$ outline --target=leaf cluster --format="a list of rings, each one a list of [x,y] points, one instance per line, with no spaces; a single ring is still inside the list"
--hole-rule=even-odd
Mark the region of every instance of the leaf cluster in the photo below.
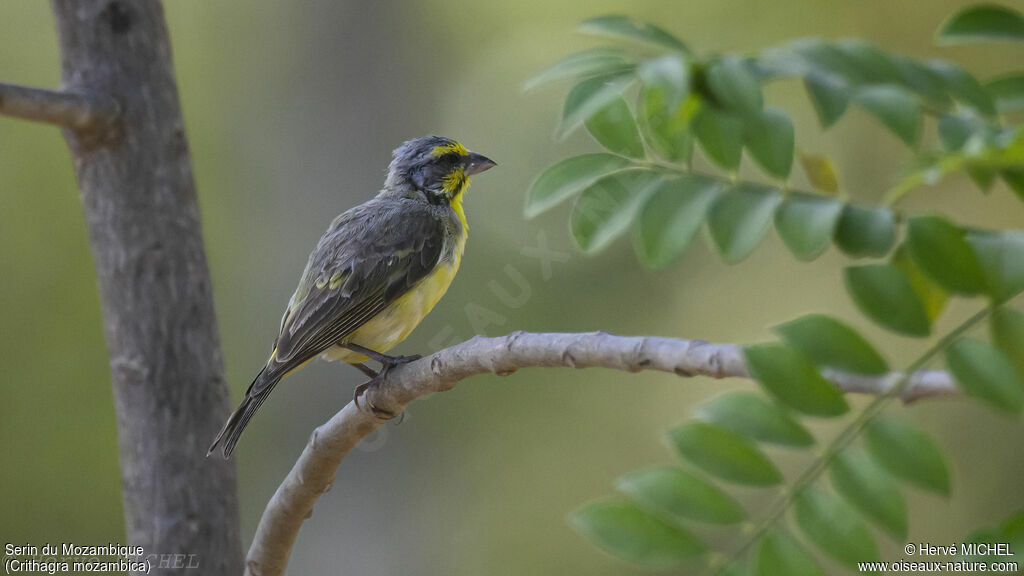
[[[526,215],[534,216],[574,198],[570,227],[577,244],[586,252],[598,251],[632,228],[637,256],[651,268],[666,267],[684,252],[699,230],[726,263],[747,258],[772,227],[796,258],[810,262],[834,245],[851,258],[868,260],[844,267],[846,291],[861,312],[881,328],[912,339],[932,336],[934,323],[952,297],[984,299],[985,309],[940,339],[902,372],[892,372],[888,360],[851,326],[828,315],[809,314],[775,327],[778,341],[745,347],[745,362],[764,394],[732,391],[697,408],[696,418],[668,431],[668,441],[682,463],[627,473],[616,483],[621,495],[586,504],[572,515],[572,524],[598,546],[620,558],[658,568],[705,559],[715,571],[728,573],[821,574],[821,562],[813,549],[846,568],[879,558],[873,526],[900,542],[908,537],[905,485],[947,496],[953,481],[941,449],[924,433],[883,410],[906,389],[911,374],[939,356],[963,392],[1007,414],[1020,414],[1024,401],[1024,315],[1004,304],[1024,289],[1024,231],[973,229],[940,214],[904,214],[893,205],[912,189],[962,171],[985,192],[999,179],[1024,199],[1024,134],[1010,118],[1024,108],[1024,72],[982,81],[951,61],[910,59],[860,39],[802,39],[753,54],[698,54],[662,28],[617,15],[584,21],[581,31],[611,39],[615,45],[574,54],[545,69],[526,84],[531,89],[561,79],[574,79],[561,115],[559,135],[584,127],[604,151],[568,158],[541,172],[528,193]],[[880,206],[857,203],[842,194],[836,168],[827,157],[797,152],[794,126],[787,111],[765,104],[764,85],[789,80],[801,81],[824,129],[836,124],[850,107],[861,107],[915,152],[915,164]],[[774,451],[809,451],[817,442],[806,421],[847,416],[851,407],[826,375],[837,372],[890,379],[891,386],[848,423],[797,478],[787,479],[773,458]],[[1024,16],[1008,8],[984,4],[955,13],[939,29],[939,42],[1024,40]],[[786,483],[791,486],[764,510],[748,510],[732,493],[731,484],[763,491]],[[738,544],[720,556],[702,535],[708,525],[737,526]],[[762,170],[764,182],[741,180],[736,175],[745,153]],[[925,121],[937,124],[940,148],[923,151],[920,138]],[[787,182],[797,162],[815,190],[792,190]],[[962,334],[983,319],[990,319],[988,339],[965,338]],[[701,172],[692,167],[697,149],[722,172]]]

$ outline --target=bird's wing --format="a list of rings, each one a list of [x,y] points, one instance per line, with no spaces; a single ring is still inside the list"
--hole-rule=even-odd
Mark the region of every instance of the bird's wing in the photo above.
[[[357,329],[428,275],[441,259],[447,233],[446,223],[427,204],[403,199],[370,202],[341,216],[321,239],[313,253],[283,321],[275,352],[267,366],[271,372],[284,374],[330,347],[337,341]]]

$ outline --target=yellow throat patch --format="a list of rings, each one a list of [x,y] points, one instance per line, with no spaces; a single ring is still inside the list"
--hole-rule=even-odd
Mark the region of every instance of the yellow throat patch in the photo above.
[[[442,178],[442,189],[450,198],[455,199],[469,186],[469,178],[465,173],[464,167],[459,167],[455,170]]]

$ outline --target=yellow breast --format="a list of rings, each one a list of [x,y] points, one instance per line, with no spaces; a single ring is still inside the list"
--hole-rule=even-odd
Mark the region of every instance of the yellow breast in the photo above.
[[[420,282],[408,292],[404,294],[345,339],[345,342],[351,342],[378,352],[385,353],[404,340],[432,309],[446,292],[458,270],[468,234],[468,229],[460,201],[452,203],[462,224],[462,232],[456,240],[452,258],[446,261],[439,262],[434,271]],[[324,359],[355,363],[367,361],[366,357],[339,346],[334,346],[323,353]]]

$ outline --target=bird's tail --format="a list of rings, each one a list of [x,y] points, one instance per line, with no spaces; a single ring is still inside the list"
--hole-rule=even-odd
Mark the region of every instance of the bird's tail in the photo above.
[[[250,420],[284,375],[270,373],[265,367],[254,380],[247,391],[244,399],[239,406],[232,414],[208,450],[207,457],[211,455],[219,444],[223,443],[222,453],[225,460],[230,457],[242,433]]]

